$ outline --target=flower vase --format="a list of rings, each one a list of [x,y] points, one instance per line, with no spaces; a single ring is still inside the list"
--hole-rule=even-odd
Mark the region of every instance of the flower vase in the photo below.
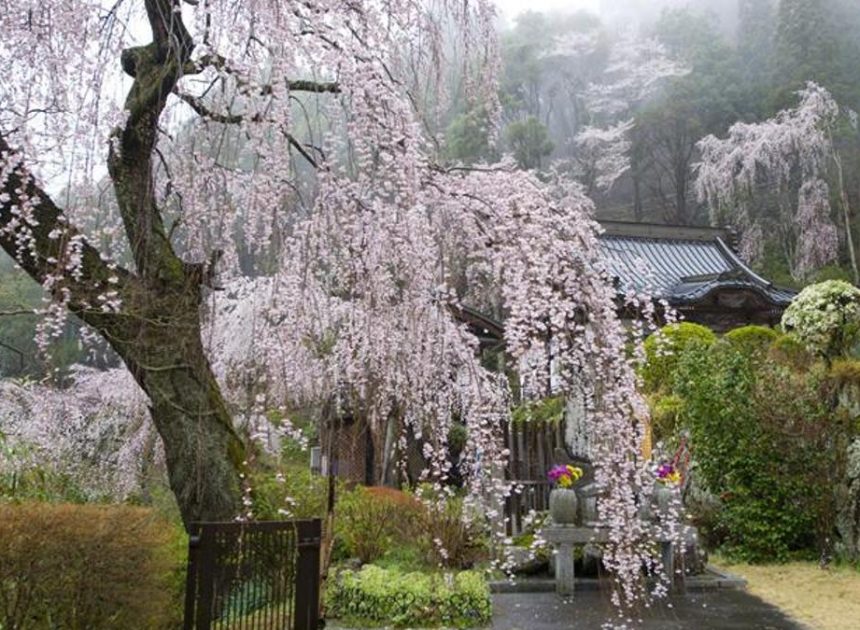
[[[658,483],[655,492],[655,497],[658,510],[657,509],[658,514],[663,515],[668,514],[673,503],[676,499],[679,493],[679,490],[676,486]]]
[[[550,491],[549,503],[550,513],[553,523],[559,525],[572,525],[576,523],[578,514],[578,498],[575,490],[571,488],[555,488]]]

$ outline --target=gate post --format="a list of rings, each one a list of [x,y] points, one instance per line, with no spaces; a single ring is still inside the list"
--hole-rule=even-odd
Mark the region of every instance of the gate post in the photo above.
[[[319,622],[320,551],[321,541],[321,519],[316,519],[297,523],[297,544],[298,554],[296,566],[296,574],[294,616],[295,621],[294,630],[317,630]]]
[[[197,600],[199,556],[200,534],[200,525],[195,523],[191,525],[189,536],[189,540],[186,583],[184,619],[183,630],[194,630],[195,612],[195,605]]]

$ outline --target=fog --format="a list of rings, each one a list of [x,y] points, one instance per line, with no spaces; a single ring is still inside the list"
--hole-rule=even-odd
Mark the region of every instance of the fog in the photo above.
[[[739,0],[533,0],[496,0],[496,5],[505,24],[509,25],[520,15],[526,12],[547,12],[567,14],[584,11],[596,14],[606,23],[618,27],[637,27],[646,26],[653,23],[664,9],[688,7],[697,10],[709,11],[718,16],[722,26],[730,33],[736,26]]]

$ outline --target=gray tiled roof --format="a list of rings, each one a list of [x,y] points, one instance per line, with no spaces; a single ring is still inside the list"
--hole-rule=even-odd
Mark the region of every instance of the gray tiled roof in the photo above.
[[[614,222],[602,222],[605,232],[600,238],[612,274],[617,278],[620,290],[632,289],[649,292],[657,298],[663,298],[676,307],[700,301],[716,290],[731,289],[746,289],[754,291],[775,307],[786,307],[796,295],[793,291],[777,287],[756,274],[743,263],[727,244],[730,236],[726,231],[712,228],[695,228]]]

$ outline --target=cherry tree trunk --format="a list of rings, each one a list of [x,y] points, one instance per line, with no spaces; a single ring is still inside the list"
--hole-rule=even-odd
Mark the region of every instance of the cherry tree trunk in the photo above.
[[[39,185],[24,158],[0,133],[0,245],[32,277],[52,293],[53,298],[98,332],[117,352],[150,400],[150,412],[165,449],[169,480],[186,527],[193,521],[233,520],[243,505],[240,478],[245,448],[235,429],[201,342],[201,304],[204,287],[209,286],[217,251],[208,264],[184,262],[174,247],[155,194],[153,157],[157,152],[159,122],[167,100],[189,62],[193,42],[182,21],[176,0],[143,0],[154,39],[150,44],[124,50],[120,60],[124,71],[133,79],[125,101],[126,120],[112,131],[107,163],[135,270],[108,263]]]
[[[141,303],[130,305],[127,325],[118,331],[103,331],[114,349],[118,352],[141,387],[149,397],[151,417],[161,438],[165,453],[169,483],[178,503],[185,525],[196,521],[233,520],[241,509],[241,490],[237,473],[243,467],[244,445],[234,429],[230,415],[201,343],[199,305],[193,295],[173,295],[155,296],[150,293],[141,296]]]

